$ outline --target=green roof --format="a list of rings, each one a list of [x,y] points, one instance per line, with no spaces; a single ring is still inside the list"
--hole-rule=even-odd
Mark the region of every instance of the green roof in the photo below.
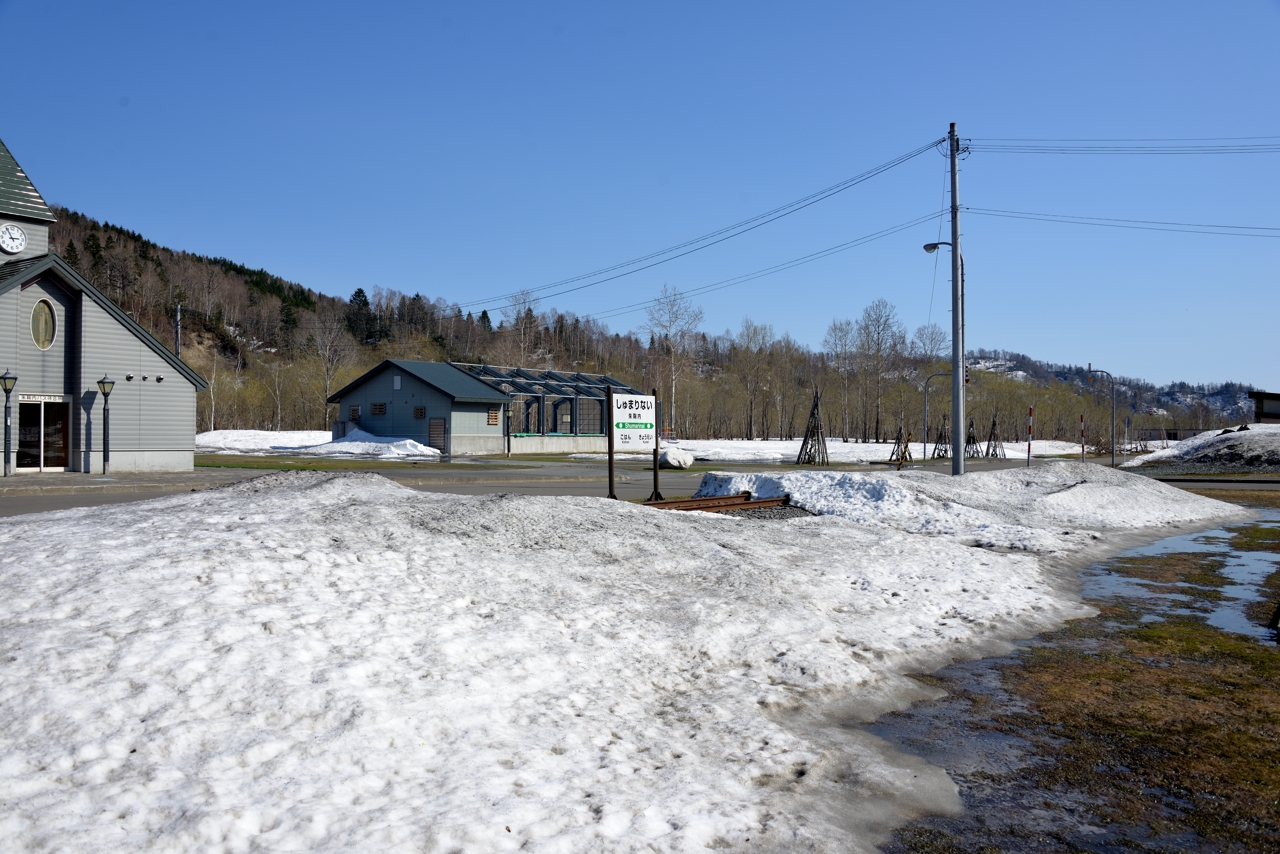
[[[457,367],[447,363],[414,361],[386,360],[329,397],[327,403],[337,403],[344,395],[386,369],[393,366],[432,386],[456,402],[481,403],[502,403],[510,400],[509,396]]]
[[[56,222],[56,218],[40,194],[2,141],[0,139],[0,215],[7,215],[51,222]]]

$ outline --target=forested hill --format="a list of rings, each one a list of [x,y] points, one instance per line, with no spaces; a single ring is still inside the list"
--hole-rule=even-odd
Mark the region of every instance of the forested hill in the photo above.
[[[516,293],[497,315],[464,313],[455,303],[356,282],[351,300],[323,295],[298,283],[235,262],[162,247],[135,232],[56,206],[50,246],[165,344],[174,345],[174,308],[183,305],[183,358],[211,383],[198,398],[199,428],[325,428],[334,414],[325,399],[336,389],[385,358],[473,362],[609,374],[640,388],[659,387],[676,434],[688,437],[793,437],[803,431],[815,384],[823,388],[828,435],[865,441],[892,441],[900,426],[919,435],[924,377],[945,369],[946,333],[935,325],[909,331],[888,301],[876,299],[849,318],[833,317],[819,351],[746,317],[740,329],[716,335],[701,331],[701,311],[676,291],[667,290],[651,311],[636,315],[637,331],[617,334],[595,319],[542,307],[530,292]],[[1017,353],[979,350],[968,392],[969,409],[984,436],[994,418],[1009,439],[1025,438],[1025,407],[1035,405],[1037,438],[1076,439],[1080,414],[1085,414],[1093,435],[1109,434],[1110,395],[1076,366],[1048,365]],[[1195,386],[1178,383],[1160,390],[1143,381],[1118,377],[1120,407],[1140,426],[1211,427],[1251,417],[1246,385]],[[949,387],[933,383],[930,435],[948,406]]]
[[[256,341],[278,343],[281,329],[297,328],[300,311],[314,312],[325,297],[314,291],[263,270],[255,270],[224,258],[212,258],[159,246],[142,235],[116,225],[102,222],[63,207],[53,206],[57,222],[51,227],[50,246],[85,277],[120,305],[161,340],[173,344],[173,321],[177,305],[183,305],[198,328],[205,318],[248,331]]]

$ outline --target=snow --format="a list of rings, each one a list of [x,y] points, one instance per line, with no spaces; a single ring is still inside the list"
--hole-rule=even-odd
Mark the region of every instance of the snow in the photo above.
[[[689,469],[695,462],[693,455],[675,445],[668,445],[662,449],[659,459],[660,468],[677,469]]]
[[[693,456],[696,461],[715,462],[792,463],[798,458],[802,440],[686,440],[664,444],[664,447],[677,447]],[[858,443],[827,439],[828,459],[832,464],[865,464],[889,462],[895,443]],[[1079,445],[1067,442],[1036,439],[1032,444],[1033,458],[1079,454]],[[1026,456],[1026,443],[1007,443],[1002,443],[1008,457]],[[920,461],[925,451],[922,443],[912,442],[911,447],[913,460]],[[608,459],[606,454],[573,454],[570,458],[585,460]],[[930,454],[935,446],[930,442],[928,447]]]
[[[876,475],[839,472],[705,476],[704,490],[782,490],[824,515],[769,523],[584,498],[422,494],[368,473],[286,473],[152,501],[0,519],[0,804],[0,832],[9,848],[91,851],[686,851],[747,846],[768,851],[868,851],[891,818],[958,804],[955,787],[939,769],[892,755],[871,736],[838,723],[909,688],[898,674],[932,668],[994,639],[1025,635],[1086,612],[1063,586],[1061,557],[1083,555],[1098,536],[1142,526],[1196,525],[1231,515],[1235,508],[1101,466],[1064,465],[947,477],[919,472]],[[1022,551],[972,548],[978,541]]]
[[[1123,467],[1134,467],[1153,464],[1165,464],[1202,463],[1213,466],[1235,463],[1247,467],[1259,465],[1280,465],[1280,424],[1249,424],[1247,430],[1233,431],[1225,434],[1220,430],[1208,431],[1170,445],[1166,448],[1149,453],[1125,463]]]
[[[283,455],[329,457],[344,457],[353,456],[387,458],[439,458],[441,452],[411,439],[376,436],[356,428],[342,439],[333,442],[329,431],[280,431],[224,430],[201,433],[196,436],[195,452],[206,454]]]

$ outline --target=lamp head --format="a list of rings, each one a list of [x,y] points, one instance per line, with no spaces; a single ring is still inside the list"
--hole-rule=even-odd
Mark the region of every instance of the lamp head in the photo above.
[[[7,396],[12,391],[16,384],[18,377],[7,370],[0,377],[0,387]]]
[[[105,397],[109,396],[116,382],[105,375],[101,380],[97,381],[97,385],[100,391]]]
[[[928,243],[923,246],[924,251],[931,254],[937,251],[939,247],[939,243]]]

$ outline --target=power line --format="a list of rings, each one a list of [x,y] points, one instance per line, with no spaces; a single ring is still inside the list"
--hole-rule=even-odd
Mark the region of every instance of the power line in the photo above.
[[[591,287],[645,270],[721,243],[809,207],[900,165],[934,148],[942,140],[936,140],[865,172],[799,199],[738,223],[662,250],[588,273],[529,289],[529,293],[537,293],[621,270],[625,271],[545,296],[556,296]],[[515,291],[497,296],[460,303],[461,308],[502,302],[523,292]]]
[[[877,232],[766,268],[682,292],[682,296],[695,296],[713,292],[768,276],[839,253],[928,222],[946,214],[939,212],[933,212]],[[604,311],[587,317],[599,320],[637,311],[657,301],[652,299]]]
[[[1258,238],[1280,238],[1280,228],[1251,226],[1239,226],[1091,217],[964,207],[966,212],[984,216],[1117,228]]]
[[[972,152],[1033,154],[1114,154],[1147,155],[1232,154],[1263,154],[1280,153],[1280,137],[1256,137],[1268,142],[1249,142],[1241,141],[1228,144],[1190,144],[1171,142],[1155,144],[1124,140],[1110,141],[1090,141],[1084,140],[1055,142],[1051,141],[1031,142],[983,140],[970,140],[969,147]]]
[[[1152,142],[1165,143],[1196,142],[1218,142],[1262,140],[1280,140],[1280,136],[1247,136],[1243,137],[1176,138],[975,138],[970,141],[985,143],[1000,142],[1055,143],[1096,143],[1100,142],[1119,143],[1148,143]]]

